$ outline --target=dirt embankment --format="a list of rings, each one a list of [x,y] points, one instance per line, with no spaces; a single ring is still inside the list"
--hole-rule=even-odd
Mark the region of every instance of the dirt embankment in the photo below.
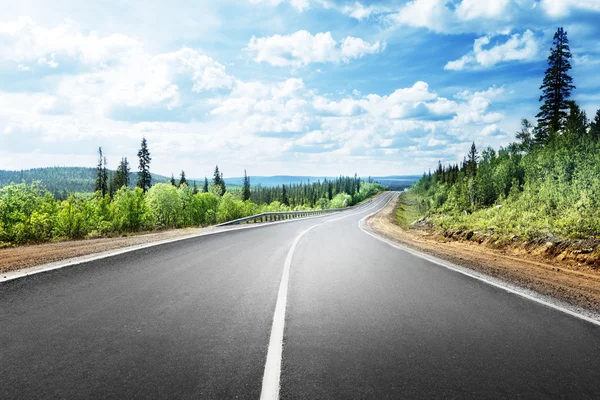
[[[585,242],[573,244],[542,240],[538,244],[534,242],[522,243],[515,239],[501,241],[469,231],[446,232],[439,234],[421,224],[416,224],[410,229],[404,230],[395,222],[397,202],[392,201],[388,206],[367,221],[368,226],[376,232],[392,240],[454,263],[550,296],[577,306],[600,312],[600,272],[596,267],[598,256],[595,249],[586,246]]]
[[[210,230],[215,230],[214,226],[205,228],[194,228],[169,230],[123,237],[109,238],[101,238],[32,245],[0,249],[0,274],[21,269],[33,267],[48,263],[70,259],[76,257],[86,256],[107,251],[154,242],[197,235]]]

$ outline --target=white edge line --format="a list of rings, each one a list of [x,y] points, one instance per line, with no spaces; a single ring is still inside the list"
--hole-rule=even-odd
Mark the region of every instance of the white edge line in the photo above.
[[[394,196],[391,196],[389,200],[380,208],[380,204],[373,204],[357,212],[355,212],[314,225],[303,231],[296,237],[289,250],[285,261],[278,292],[271,330],[267,354],[263,376],[260,399],[263,400],[279,400],[283,344],[283,339],[285,328],[285,319],[287,304],[287,296],[289,284],[290,269],[294,251],[301,238],[307,233],[318,226],[349,217],[373,208],[379,207],[378,210],[382,209],[391,201]]]
[[[397,249],[407,252],[432,263],[462,274],[495,287],[543,305],[598,326],[600,326],[600,321],[581,314],[561,306],[530,295],[503,285],[496,283],[485,278],[456,267],[451,263],[429,255],[420,251],[412,249],[394,242],[369,231],[364,228],[364,221],[368,218],[380,212],[376,211],[366,216],[359,221],[358,225],[361,230],[372,237],[381,241]]]
[[[213,225],[211,229],[220,229],[211,231],[148,243],[130,246],[124,248],[88,255],[79,256],[74,258],[48,263],[13,271],[2,273],[0,277],[0,283],[2,283],[54,270],[78,265],[103,259],[147,248],[205,236],[246,229],[251,229],[262,228],[275,225],[311,219],[329,217],[335,214],[318,215],[279,221],[236,227],[232,228],[227,226],[217,228]],[[365,207],[364,203],[357,207]],[[375,201],[379,196],[371,200]],[[341,211],[344,213],[348,211]]]

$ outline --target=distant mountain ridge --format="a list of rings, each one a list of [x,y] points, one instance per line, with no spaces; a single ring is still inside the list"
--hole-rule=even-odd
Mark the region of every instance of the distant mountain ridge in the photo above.
[[[19,183],[23,181],[30,183],[34,181],[41,181],[49,191],[58,196],[62,196],[66,193],[89,193],[94,190],[96,175],[96,169],[83,167],[48,167],[17,171],[0,170],[0,187],[8,185],[12,182]],[[251,186],[261,185],[267,187],[322,181],[326,179],[331,180],[337,177],[330,177],[280,175],[276,176],[250,176]],[[391,188],[399,188],[408,187],[420,179],[420,176],[409,175],[405,176],[399,176],[372,177],[373,180]],[[224,178],[227,185],[240,187],[243,183],[243,177]],[[170,177],[152,174],[152,183],[165,183],[170,181]],[[204,179],[191,178],[187,180],[191,186],[195,180],[199,189],[203,185]],[[137,172],[130,172],[130,186],[134,187],[137,181]],[[367,180],[367,176],[360,179]]]
[[[60,196],[65,193],[90,193],[94,191],[96,176],[96,168],[76,167],[48,167],[46,168],[37,168],[18,171],[0,170],[0,187],[6,186],[12,182],[19,183],[23,181],[30,183],[33,181],[41,181],[47,189],[55,195]],[[152,183],[165,183],[170,181],[169,177],[156,174],[152,174]],[[137,172],[130,172],[130,186],[133,187],[137,184]],[[200,187],[201,182],[197,180],[197,183]],[[189,180],[192,185],[194,180]],[[110,173],[115,173],[111,169]]]
[[[322,181],[326,179],[331,181],[337,177],[311,176],[301,176],[279,175],[277,176],[250,176],[251,185],[260,185],[268,187],[293,184]],[[384,185],[391,187],[408,187],[419,180],[422,177],[419,175],[392,175],[394,176],[372,177],[370,178]],[[243,185],[243,177],[224,178],[226,184]],[[361,177],[361,179],[366,181],[369,177]]]

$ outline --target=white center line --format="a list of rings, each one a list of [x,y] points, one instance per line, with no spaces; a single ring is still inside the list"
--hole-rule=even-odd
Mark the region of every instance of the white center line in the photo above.
[[[305,234],[316,227],[329,222],[335,221],[379,207],[382,202],[380,199],[386,199],[383,195],[375,204],[359,211],[314,225],[300,233],[295,239],[288,253],[285,261],[277,298],[270,337],[268,350],[262,382],[261,395],[261,400],[279,400],[281,368],[283,347],[283,339],[285,324],[285,318],[287,303],[287,298],[290,270],[293,254],[298,243]]]

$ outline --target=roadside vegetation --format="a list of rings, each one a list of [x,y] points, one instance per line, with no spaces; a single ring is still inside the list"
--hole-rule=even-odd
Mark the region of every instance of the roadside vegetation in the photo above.
[[[0,188],[0,247],[30,243],[104,236],[113,236],[149,230],[205,226],[228,221],[264,212],[277,212],[297,210],[340,208],[351,206],[381,191],[383,187],[376,183],[362,181],[355,176],[288,186],[284,185],[272,188],[251,187],[250,177],[245,176],[243,187],[227,188],[217,165],[211,183],[206,178],[200,186],[194,182],[190,187],[183,171],[177,180],[172,176],[170,182],[153,184],[150,169],[151,156],[145,138],[138,154],[139,159],[138,178],[135,188],[131,187],[129,162],[124,158],[114,174],[109,174],[106,165],[106,160],[100,148],[95,183],[95,192],[70,194],[64,199],[57,199],[40,181],[15,183]]]
[[[399,222],[405,225],[410,218],[426,217],[425,223],[438,228],[487,231],[504,235],[516,235],[531,239],[554,236],[576,239],[600,237],[600,109],[591,121],[570,96],[575,87],[569,74],[571,55],[566,32],[560,27],[555,35],[548,66],[541,88],[541,106],[535,126],[527,120],[522,120],[522,128],[516,135],[517,141],[497,151],[489,147],[479,153],[474,142],[468,155],[461,164],[439,165],[435,171],[427,174],[404,195],[398,213]],[[406,214],[407,207],[414,214]]]

